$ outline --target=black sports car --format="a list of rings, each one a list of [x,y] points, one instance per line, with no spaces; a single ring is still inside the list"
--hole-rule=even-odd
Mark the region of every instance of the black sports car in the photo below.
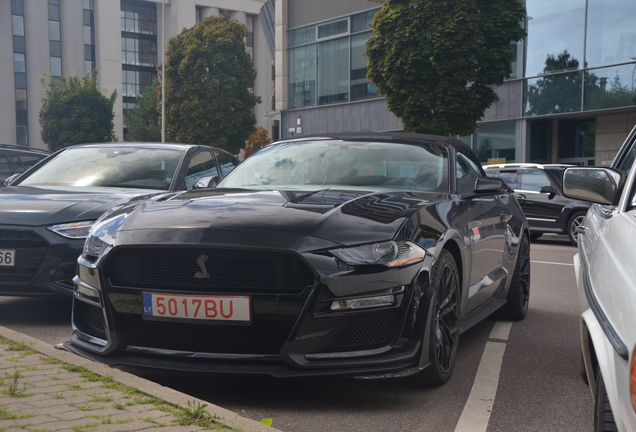
[[[279,376],[342,374],[378,377],[413,375],[432,386],[446,382],[452,372],[460,333],[496,311],[505,319],[523,319],[528,311],[530,273],[528,225],[515,198],[502,180],[486,177],[471,149],[453,138],[405,134],[367,134],[290,140],[274,143],[244,161],[214,189],[160,195],[143,203],[119,206],[93,225],[80,258],[73,309],[73,337],[64,345],[74,352],[107,364],[232,373],[264,373]]]
[[[197,180],[203,186],[216,182],[238,164],[238,160],[227,152],[207,146],[176,144],[110,143],[72,146],[55,153],[26,172],[7,179],[10,185],[0,188],[0,295],[25,296],[56,294],[73,295],[73,279],[76,272],[77,262],[90,227],[101,214],[116,205],[145,199],[162,192],[193,189]]]

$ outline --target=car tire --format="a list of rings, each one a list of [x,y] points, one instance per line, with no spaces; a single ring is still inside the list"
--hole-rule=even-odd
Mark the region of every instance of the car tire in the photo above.
[[[430,320],[430,332],[429,339],[423,342],[428,344],[430,356],[430,365],[415,375],[416,380],[422,384],[429,386],[438,386],[446,383],[451,376],[455,363],[460,332],[459,310],[461,294],[459,272],[454,258],[450,251],[443,249],[433,268],[431,278],[432,285],[435,290],[435,294],[432,299],[434,303]]]
[[[530,245],[527,235],[522,235],[518,248],[516,263],[509,289],[506,304],[496,312],[495,317],[498,319],[516,321],[523,320],[528,312],[530,288]]]
[[[568,229],[567,233],[570,241],[572,245],[577,246],[578,244],[578,235],[576,232],[576,228],[582,225],[584,219],[587,212],[585,211],[578,211],[571,216],[568,222],[567,229]]]
[[[597,385],[595,401],[594,420],[594,432],[616,432],[618,431],[606,390],[601,372],[598,369],[597,378]]]

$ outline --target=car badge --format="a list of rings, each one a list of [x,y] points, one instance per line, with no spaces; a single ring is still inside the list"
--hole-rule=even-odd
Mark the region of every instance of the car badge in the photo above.
[[[205,262],[210,258],[206,255],[200,255],[197,259],[196,261],[200,269],[200,271],[199,271],[194,274],[194,278],[202,279],[205,278],[209,278],[210,276],[205,266]]]

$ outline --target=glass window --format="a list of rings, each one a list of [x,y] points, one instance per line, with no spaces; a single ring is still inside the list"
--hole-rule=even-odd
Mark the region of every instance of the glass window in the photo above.
[[[27,108],[27,94],[26,90],[15,90],[16,109],[21,109],[26,110]]]
[[[25,169],[28,169],[34,165],[43,158],[35,156],[24,155],[20,155],[19,158],[21,162]]]
[[[350,73],[351,97],[351,101],[361,100],[376,97],[378,97],[378,92],[376,88],[366,77],[366,72],[367,58],[364,54],[367,40],[372,36],[372,32],[366,32],[351,37],[351,69]]]
[[[573,112],[581,110],[582,72],[576,72],[572,73],[554,75],[533,79],[528,80],[524,95],[525,103],[524,115],[529,116]]]
[[[52,40],[59,41],[61,40],[60,31],[60,22],[56,21],[49,21],[49,39]]]
[[[566,69],[577,69],[583,66],[583,50],[584,42],[585,10],[586,0],[563,0],[556,2],[552,0],[533,0],[526,2],[527,16],[527,52],[526,56],[527,62],[525,76],[535,76],[543,73],[550,67],[544,62],[549,55],[556,56],[565,52],[569,53],[573,61]]]
[[[315,42],[315,26],[309,26],[289,31],[289,46],[292,47],[305,44]]]
[[[370,27],[372,19],[375,14],[379,9],[369,11],[352,16],[351,20],[351,24],[352,28],[351,33],[370,30]]]
[[[50,41],[50,55],[54,57],[61,57],[61,42],[57,41]]]
[[[20,73],[26,73],[26,69],[25,54],[21,53],[14,53],[14,71]]]
[[[217,153],[216,155],[218,163],[220,167],[223,177],[224,177],[236,167],[240,163],[236,159],[224,154]]]
[[[460,153],[457,153],[456,168],[456,183],[457,193],[470,193],[474,191],[476,181],[481,175],[479,168],[466,156]]]
[[[11,0],[11,8],[12,14],[18,15],[22,15],[23,17],[24,13],[23,0]]]
[[[18,36],[24,36],[24,16],[12,15],[12,21],[13,35]]]
[[[482,164],[503,163],[516,161],[517,153],[517,147],[521,142],[520,121],[503,121],[501,122],[481,123],[476,130],[474,136],[475,150]]]
[[[500,171],[497,177],[504,181],[507,184],[512,188],[517,189],[519,185],[518,186],[517,177],[517,171]]]
[[[318,105],[322,105],[345,102],[349,101],[349,37],[323,42],[318,44],[317,60],[318,66]]]
[[[594,157],[595,153],[596,121],[580,121],[578,122],[561,122],[559,125],[559,134],[558,157],[563,158]]]
[[[522,190],[540,192],[540,189],[545,186],[552,186],[546,174],[540,171],[528,170],[520,170],[521,177],[519,189]]]
[[[26,146],[28,146],[29,141],[28,138],[28,128],[27,126],[23,126],[18,125],[16,128],[17,141],[16,144]]]
[[[13,51],[16,52],[25,53],[26,49],[25,41],[25,37],[23,36],[13,36]]]
[[[186,184],[186,189],[193,190],[193,186],[197,179],[204,177],[215,176],[219,176],[215,158],[211,152],[203,151],[194,155],[191,160],[188,167],[185,180]]]
[[[348,32],[348,20],[343,20],[334,22],[318,26],[318,38],[325,38],[334,36]]]
[[[26,89],[27,84],[26,75],[25,73],[16,73],[14,74],[15,84],[15,88],[18,89]]]
[[[9,163],[5,155],[0,155],[0,183],[3,183],[5,179],[11,175],[12,175]]]
[[[291,108],[297,108],[310,107],[315,105],[316,79],[316,44],[295,48],[290,51],[290,92]]]
[[[50,59],[51,71],[52,76],[57,77],[61,77],[62,75],[62,62],[60,57],[51,57]]]
[[[584,109],[589,110],[629,106],[636,105],[636,94],[634,86],[634,80],[636,77],[636,64],[627,64],[629,65],[618,66],[590,71],[585,73],[585,86]]]
[[[634,19],[636,15],[636,2],[619,0],[588,0],[588,25],[587,30],[586,57],[587,67],[593,67],[632,61],[636,56],[636,30],[634,26]]]
[[[49,4],[48,7],[48,15],[50,20],[59,21],[60,21],[60,8],[59,4]]]
[[[92,31],[92,27],[90,26],[85,25],[83,28],[84,30],[84,44],[87,45],[91,45],[93,44]]]

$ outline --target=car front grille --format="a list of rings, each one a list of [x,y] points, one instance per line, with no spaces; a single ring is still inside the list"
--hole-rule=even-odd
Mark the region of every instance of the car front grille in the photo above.
[[[240,325],[222,325],[145,320],[139,315],[120,313],[115,313],[115,322],[120,338],[126,345],[162,349],[193,351],[199,352],[245,354],[268,354],[275,355],[279,353],[292,330],[294,322],[254,323],[248,326]]]
[[[73,321],[77,328],[84,333],[101,339],[106,339],[105,326],[102,309],[101,307],[85,303],[76,299],[73,304]]]
[[[353,347],[359,347],[367,349],[371,346],[378,345],[384,345],[390,342],[392,338],[396,336],[399,324],[399,312],[396,310],[389,310],[380,312],[366,313],[350,316],[345,326],[334,343],[334,347],[351,349]]]
[[[105,273],[113,285],[130,288],[153,288],[200,291],[263,292],[297,293],[314,283],[315,276],[311,269],[297,256],[289,253],[247,250],[200,248],[146,248],[124,249],[114,252],[105,267]]]
[[[0,283],[26,283],[30,282],[37,272],[41,265],[47,253],[49,245],[47,242],[34,232],[26,230],[0,230],[0,249],[16,250],[15,262],[15,266],[0,266]]]

